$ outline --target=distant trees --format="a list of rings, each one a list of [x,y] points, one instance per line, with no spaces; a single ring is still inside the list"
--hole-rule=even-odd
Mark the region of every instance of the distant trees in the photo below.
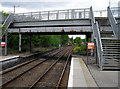
[[[39,46],[48,47],[53,46],[58,47],[59,43],[59,36],[57,35],[33,35],[32,40],[32,41],[35,46]]]
[[[72,50],[76,53],[77,52],[78,53],[85,54],[86,52],[86,38],[84,39],[79,38],[81,37],[76,37],[73,41],[74,49]]]
[[[75,45],[77,46],[81,46],[82,40],[80,37],[76,37],[74,40]]]
[[[35,47],[58,47],[60,43],[61,46],[66,46],[67,44],[70,40],[68,36],[69,35],[32,35],[32,46]],[[10,35],[8,38],[8,49],[14,50],[18,50],[19,40],[19,36],[17,35]],[[30,39],[29,35],[22,35],[22,50],[25,51],[29,51]]]
[[[60,38],[60,43],[62,46],[67,45],[67,44],[70,40],[68,36],[69,35],[61,35]]]
[[[3,11],[0,11],[1,14],[6,17],[10,15],[9,14]]]

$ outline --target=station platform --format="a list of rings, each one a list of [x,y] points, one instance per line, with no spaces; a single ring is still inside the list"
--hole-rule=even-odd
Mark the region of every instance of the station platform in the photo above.
[[[106,88],[111,89],[120,89],[120,82],[119,81],[120,77],[119,74],[120,76],[120,71],[112,70],[105,70],[101,71],[100,69],[95,63],[96,58],[92,56],[89,56],[89,62],[90,60],[91,64],[87,65],[87,67],[89,70],[91,74],[96,82],[98,86],[98,87],[106,89]],[[87,57],[88,56],[78,56],[80,57],[85,61],[83,62],[87,63],[87,59],[86,61]]]
[[[98,87],[92,76],[89,71],[87,67],[82,59],[82,58],[74,56],[73,56],[71,60],[71,64],[69,78],[68,85],[68,89],[74,88],[78,87],[76,88],[89,87]]]
[[[0,60],[4,60],[16,57],[22,57],[20,56],[24,57],[22,56],[27,56],[33,53],[27,52],[23,53],[21,53],[15,54],[11,55],[13,54],[5,56],[0,56]]]

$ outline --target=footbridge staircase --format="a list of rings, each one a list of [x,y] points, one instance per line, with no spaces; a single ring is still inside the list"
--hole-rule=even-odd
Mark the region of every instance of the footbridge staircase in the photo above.
[[[100,24],[98,24],[98,20],[97,22],[94,16],[94,14],[91,6],[90,11],[90,15],[93,31],[96,42],[97,48],[98,59],[98,63],[101,69],[101,70],[106,69],[120,69],[119,65],[120,59],[120,38],[119,40],[120,35],[119,30],[120,30],[118,26],[118,23],[114,17],[113,17],[111,9],[108,6],[107,11],[108,15],[107,19],[108,18],[112,29],[111,34],[105,33],[104,34],[101,30],[100,32]]]

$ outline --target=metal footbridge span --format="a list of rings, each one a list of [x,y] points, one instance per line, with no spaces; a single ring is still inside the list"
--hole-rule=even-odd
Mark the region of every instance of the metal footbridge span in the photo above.
[[[82,9],[73,9],[63,10],[45,11],[37,12],[21,13],[13,15],[14,14],[9,14],[9,16],[7,18],[3,19],[0,20],[1,23],[0,24],[2,27],[0,31],[3,31],[0,33],[2,33],[0,38],[1,38],[5,35],[6,38],[7,32],[11,34],[19,34],[19,50],[22,50],[20,49],[21,43],[21,34],[47,34],[45,33],[52,34],[85,34],[89,37],[91,37],[93,41],[95,41],[97,48],[97,63],[101,70],[105,69],[110,68],[110,67],[114,69],[117,68],[118,70],[119,66],[118,64],[120,60],[120,36],[120,15],[119,11],[120,9],[119,7],[113,8],[108,7],[107,10],[105,10],[93,11],[92,7],[88,8]]]

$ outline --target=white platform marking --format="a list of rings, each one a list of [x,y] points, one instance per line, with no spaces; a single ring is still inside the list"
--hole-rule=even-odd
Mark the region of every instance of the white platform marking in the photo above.
[[[87,87],[87,85],[83,72],[79,59],[79,58],[72,57],[71,65],[70,70],[70,72],[68,84],[68,89],[70,89],[74,87]]]

